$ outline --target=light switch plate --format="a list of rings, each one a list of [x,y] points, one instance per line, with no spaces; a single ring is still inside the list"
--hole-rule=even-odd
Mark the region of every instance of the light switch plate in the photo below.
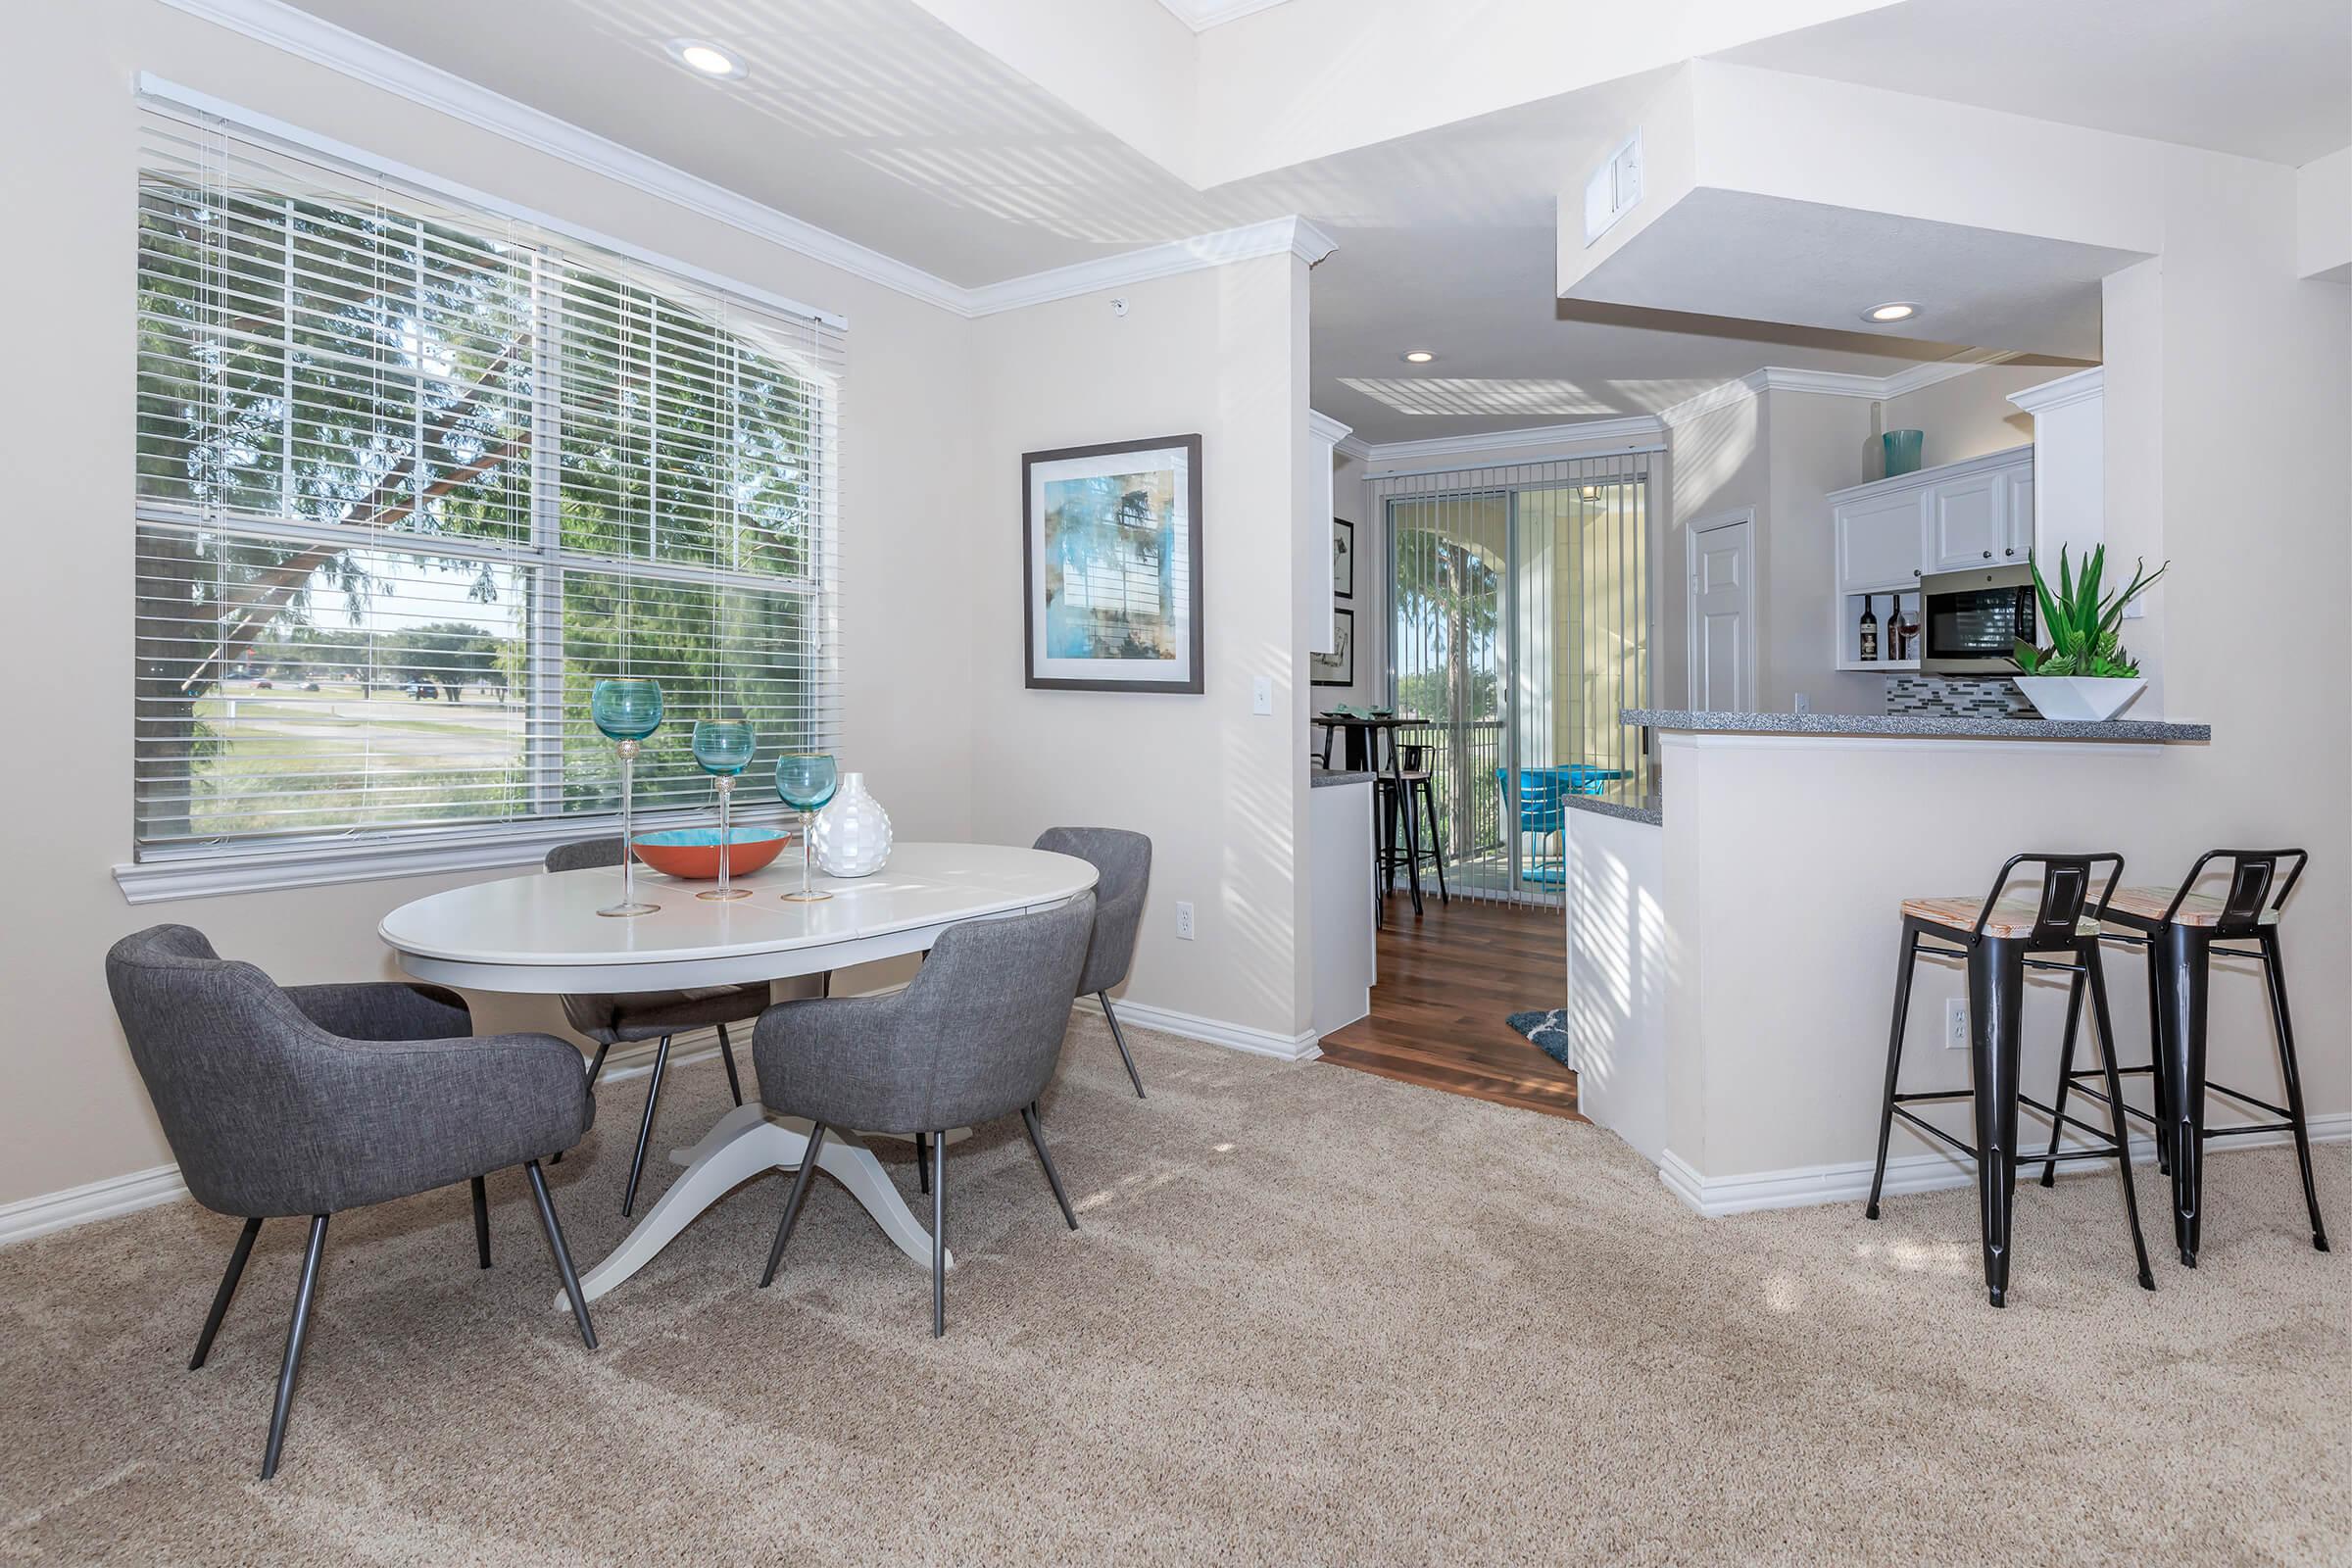
[[[1270,715],[1273,711],[1273,690],[1271,677],[1261,675],[1252,679],[1252,710],[1255,715]]]

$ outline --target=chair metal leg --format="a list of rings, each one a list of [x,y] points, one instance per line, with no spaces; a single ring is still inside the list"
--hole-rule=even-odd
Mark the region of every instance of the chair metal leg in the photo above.
[[[2083,944],[2078,956],[2088,977],[2097,1041],[2106,1091],[2109,1098],[2111,1127],[2117,1146],[2118,1172],[2135,1253],[2138,1283],[2143,1290],[2156,1290],[2137,1208],[2130,1147],[2130,1121],[2123,1107],[2121,1079],[2117,1063],[2118,1053],[2098,945],[2095,939]],[[2071,1050],[2073,1035],[2070,1027],[2068,1043]]]
[[[260,1217],[249,1217],[245,1221],[197,1341],[188,1368],[192,1372],[203,1366],[237,1287],[262,1224]]]
[[[282,1361],[260,1479],[270,1481],[278,1469],[288,1417],[315,1297],[328,1216],[316,1213],[312,1221]]]
[[[1994,1307],[2004,1306],[2011,1264],[2011,1236],[2017,1152],[2024,951],[2019,942],[1982,938],[1968,959],[1973,1092],[1984,1273],[1988,1299]]]
[[[2152,945],[2163,964],[2161,1000],[2163,1049],[2157,1074],[2165,1083],[2170,1123],[2175,1235],[2182,1266],[2194,1268],[2201,1233],[2202,1140],[2204,1135],[2210,937],[2191,927],[2176,924],[2160,930]]]
[[[2267,958],[2265,968],[2292,1133],[2299,1163],[2315,1250],[2325,1252],[2330,1250],[2322,1219],[2314,1182],[2306,1114],[2281,966],[2280,947],[2276,929],[2266,929],[2258,940]]]
[[[1880,1216],[1880,1202],[1893,1118],[1903,1037],[1917,954],[1918,932],[1906,921],[1898,951],[1898,964],[1874,1181],[1866,1207],[1866,1219],[1877,1220]]]
[[[1033,1103],[1022,1108],[1021,1114],[1026,1132],[1069,1229],[1075,1232],[1079,1227],[1061,1180],[1042,1139],[1042,1133],[1037,1106]]]
[[[525,1166],[543,1230],[585,1347],[593,1351],[598,1346],[580,1282],[553,1205],[539,1162],[531,1159]]]
[[[929,1195],[931,1187],[929,1134],[919,1132],[914,1135],[915,1153],[918,1170],[918,1190],[921,1195]]]
[[[2162,962],[2157,941],[2152,935],[2145,948],[2151,1060],[2151,1087],[2154,1135],[2159,1172],[2169,1176],[2171,1169],[2170,1099],[2165,1078],[2167,1055],[2163,1041]]]
[[[1420,874],[1419,832],[1412,803],[1412,785],[1400,783],[1405,838],[1405,860],[1410,897],[1416,919],[1425,913]]]
[[[825,1124],[816,1122],[811,1128],[760,1283],[761,1289],[767,1288],[772,1282],[818,1164],[818,1158],[827,1131]]]
[[[477,1175],[470,1182],[475,1236],[479,1267],[486,1270],[492,1267],[485,1182],[484,1177]]]
[[[637,1139],[621,1210],[624,1217],[632,1215],[634,1200],[645,1161],[672,1037],[665,1035],[661,1038],[651,1072],[645,1109]]]
[[[1446,887],[1443,842],[1435,807],[1434,785],[1425,782],[1419,789],[1430,829],[1431,856],[1438,877],[1442,906],[1449,906],[1449,894]]]
[[[1098,1000],[1113,1034],[1115,1044],[1139,1099],[1147,1098],[1138,1071],[1123,1038],[1123,1034],[1107,991],[1098,993]]]
[[[2069,1095],[2085,987],[2084,974],[2078,973],[2072,982],[2052,1116],[2051,1138],[2039,1183],[2046,1189],[2054,1186],[2054,1172],[2064,1125],[2064,1112]],[[2102,1033],[2102,1046],[2111,1060],[2113,1049],[2106,1044],[2107,1037]]]
[[[744,1103],[737,1064],[726,1025],[722,1023],[716,1026],[716,1032],[734,1104],[739,1106]]]
[[[945,1321],[944,1305],[945,1296],[947,1207],[947,1129],[941,1129],[935,1134],[936,1167],[933,1186],[934,1222],[932,1231],[934,1338],[944,1337]]]

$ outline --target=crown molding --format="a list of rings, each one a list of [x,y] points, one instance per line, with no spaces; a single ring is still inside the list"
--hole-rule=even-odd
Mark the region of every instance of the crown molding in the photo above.
[[[1538,427],[1363,445],[1363,459],[1371,463],[1409,462],[1470,454],[1601,443],[1621,446],[1653,444],[1664,435],[1664,426],[1656,416],[1641,415]]]
[[[1314,266],[1337,248],[1334,242],[1304,218],[1294,216],[1173,241],[976,287],[962,286],[696,175],[277,0],[161,0],[171,8],[708,218],[882,287],[967,318],[1287,251]]]
[[[966,315],[985,316],[1267,256],[1294,255],[1312,267],[1336,250],[1336,244],[1305,219],[1294,215],[1101,258],[966,290]]]
[[[1350,436],[1352,427],[1309,408],[1307,416],[1309,433],[1317,439],[1331,442],[1336,449]]]
[[[1844,397],[1883,402],[2021,357],[2013,352],[1999,352],[1976,358],[1927,362],[1885,376],[1768,366],[1706,390],[1659,412],[1658,418],[1671,428],[1768,391]]]
[[[1161,6],[1197,34],[1212,26],[1239,20],[1281,4],[1285,0],[1160,0]]]
[[[1350,433],[1335,443],[1334,452],[1359,462],[1369,462],[1373,457],[1376,449],[1366,441]]]
[[[2023,411],[2036,416],[2103,396],[2103,367],[2094,367],[2051,381],[2011,393],[2007,400]]]

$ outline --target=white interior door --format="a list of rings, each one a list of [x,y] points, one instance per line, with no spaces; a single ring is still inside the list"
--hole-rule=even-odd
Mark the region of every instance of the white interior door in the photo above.
[[[1752,710],[1754,706],[1753,514],[1751,511],[1695,523],[1689,533],[1689,658],[1690,708],[1699,710]]]

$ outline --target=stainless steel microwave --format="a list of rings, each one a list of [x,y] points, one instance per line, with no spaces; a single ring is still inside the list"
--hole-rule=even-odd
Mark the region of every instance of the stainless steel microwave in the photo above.
[[[2013,672],[2013,646],[2019,641],[2037,642],[2036,599],[2030,565],[2007,565],[1926,575],[1923,579],[1920,657],[1922,672],[1952,674],[1993,674]]]

